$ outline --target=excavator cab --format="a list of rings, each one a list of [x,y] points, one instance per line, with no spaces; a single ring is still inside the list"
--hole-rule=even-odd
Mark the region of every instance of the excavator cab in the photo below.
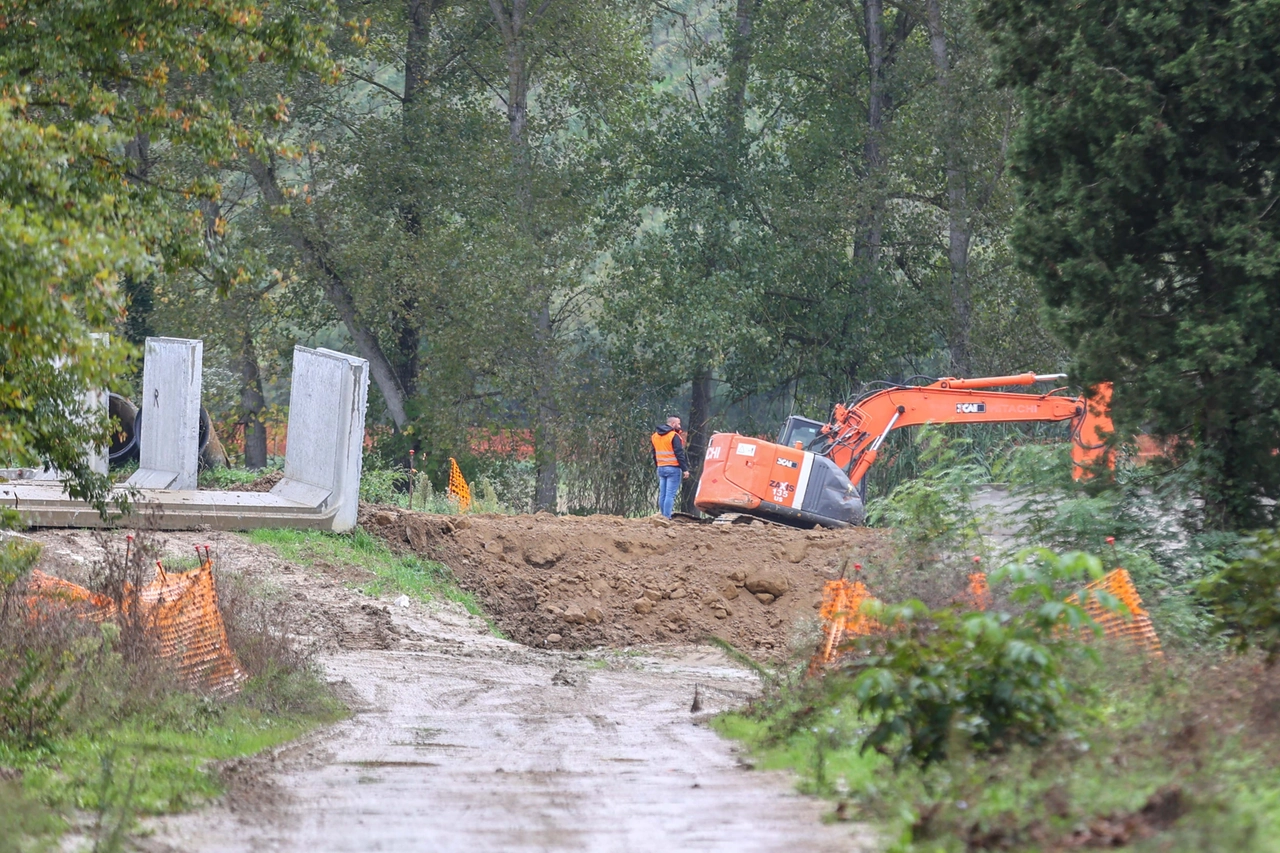
[[[825,423],[798,416],[792,415],[787,418],[782,427],[777,443],[786,447],[794,447],[796,442],[801,442],[801,449],[809,449],[811,444],[822,432]]]

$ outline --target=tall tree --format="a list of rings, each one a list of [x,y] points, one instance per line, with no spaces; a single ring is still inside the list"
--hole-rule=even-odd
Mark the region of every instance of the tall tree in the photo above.
[[[1280,2],[1271,0],[1102,0],[1068,5],[1049,0],[983,0],[980,17],[996,44],[1001,72],[1020,92],[1026,114],[1013,151],[1025,205],[1013,236],[1023,264],[1041,283],[1057,331],[1072,351],[1082,381],[1115,381],[1113,411],[1120,435],[1144,427],[1167,440],[1174,456],[1194,459],[1211,524],[1232,527],[1252,523],[1262,511],[1260,499],[1280,493],[1280,290],[1280,227],[1275,180],[1280,171],[1280,45],[1275,38]]]
[[[127,310],[118,282],[123,275],[141,280],[196,264],[201,258],[200,228],[193,227],[187,199],[215,199],[219,188],[209,180],[170,184],[149,167],[150,153],[163,146],[215,161],[233,158],[239,146],[255,149],[264,143],[255,123],[281,119],[277,105],[242,100],[243,79],[263,64],[324,72],[323,16],[300,16],[300,6],[239,0],[201,5],[127,0],[84,0],[75,3],[19,2],[6,4],[0,35],[0,175],[0,290],[6,319],[0,326],[0,456],[53,463],[68,475],[71,491],[102,504],[109,483],[91,475],[81,456],[85,441],[105,442],[105,423],[87,421],[81,399],[88,390],[103,387],[120,369],[126,346],[96,347],[88,333],[106,329]]]

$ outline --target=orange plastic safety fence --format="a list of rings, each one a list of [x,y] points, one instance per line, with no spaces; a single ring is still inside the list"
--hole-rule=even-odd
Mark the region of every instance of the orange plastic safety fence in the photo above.
[[[38,619],[47,608],[54,607],[60,609],[69,607],[82,613],[79,614],[99,622],[115,614],[115,607],[109,598],[57,577],[49,575],[39,570],[33,570],[30,575],[27,584],[27,609],[32,618]]]
[[[465,512],[469,510],[472,504],[472,499],[469,487],[463,476],[455,459],[451,457],[449,479],[447,493],[450,497],[455,498],[458,502],[460,512]]]
[[[1113,595],[1127,607],[1129,613],[1115,613],[1103,608],[1095,598],[1090,597],[1085,604],[1085,610],[1102,628],[1104,636],[1108,638],[1123,638],[1154,655],[1161,656],[1163,651],[1154,627],[1128,572],[1122,568],[1117,568],[1101,579],[1088,584],[1085,589],[1089,591],[1102,591]],[[1079,597],[1073,595],[1068,601],[1075,604],[1079,604]]]
[[[157,642],[160,656],[174,662],[179,673],[189,685],[216,692],[234,692],[246,677],[228,642],[224,623],[219,610],[211,560],[205,560],[199,568],[186,573],[168,573],[161,570],[154,581],[138,591],[138,603]],[[100,622],[116,615],[116,608],[110,600],[67,581],[35,571],[28,584],[28,607],[33,616],[39,614],[43,605],[84,607],[84,616]]]
[[[841,641],[847,636],[863,636],[870,635],[881,627],[878,622],[862,612],[863,604],[873,598],[861,581],[852,581],[842,578],[827,582],[824,587],[820,616],[823,622],[823,639],[810,662],[808,673],[814,674],[833,660],[838,653]]]
[[[188,682],[219,692],[233,692],[245,676],[228,642],[225,626],[219,611],[211,561],[206,560],[198,569],[184,573],[160,573],[154,582],[143,588],[139,594],[140,605],[151,609],[151,618],[159,645],[161,656],[176,661],[179,671]]]
[[[992,605],[992,598],[986,574],[982,572],[975,572],[968,575],[969,584],[965,601],[970,606],[979,611],[985,611]]]

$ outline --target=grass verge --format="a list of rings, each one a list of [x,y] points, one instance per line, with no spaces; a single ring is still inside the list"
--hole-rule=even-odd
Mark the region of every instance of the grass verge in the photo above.
[[[187,693],[171,693],[157,706],[115,721],[98,721],[86,728],[75,728],[38,749],[18,749],[0,742],[0,764],[20,773],[22,794],[55,817],[48,828],[65,828],[65,816],[75,810],[96,813],[124,808],[138,816],[171,813],[193,808],[223,793],[224,787],[211,763],[248,755],[283,744],[322,724],[334,722],[345,716],[347,710],[317,683],[310,708],[283,714],[267,713],[254,706],[261,686],[252,682],[240,697],[222,702]],[[5,836],[4,815],[0,811],[0,837]]]
[[[402,594],[425,601],[438,599],[459,604],[469,613],[484,619],[495,636],[502,636],[494,622],[486,615],[473,595],[460,587],[450,569],[442,563],[422,559],[412,554],[396,554],[380,539],[361,529],[349,534],[283,529],[260,529],[246,535],[251,542],[269,546],[284,559],[299,565],[313,567],[317,565],[372,573],[372,578],[348,585],[374,597]]]

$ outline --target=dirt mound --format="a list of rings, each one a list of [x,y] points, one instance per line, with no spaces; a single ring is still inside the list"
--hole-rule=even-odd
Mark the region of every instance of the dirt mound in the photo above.
[[[653,518],[631,519],[607,516],[436,516],[385,507],[363,507],[360,524],[402,550],[407,548],[449,566],[465,588],[476,594],[504,633],[527,645],[566,648],[633,645],[669,641],[692,642],[714,634],[746,650],[772,656],[781,655],[796,632],[815,627],[823,582],[836,576],[841,558],[847,554],[866,564],[886,558],[890,552],[885,532],[866,528],[805,531],[765,524],[717,526]]]

